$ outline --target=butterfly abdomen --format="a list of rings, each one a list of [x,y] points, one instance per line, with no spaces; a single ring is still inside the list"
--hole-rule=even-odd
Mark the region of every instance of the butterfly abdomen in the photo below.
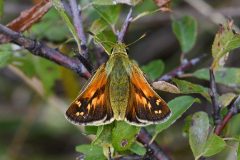
[[[114,118],[117,120],[124,120],[127,106],[128,102],[129,92],[129,77],[126,70],[124,65],[123,64],[123,57],[119,55],[114,57],[115,59],[111,73],[109,76],[110,82],[109,92],[110,96],[110,101],[114,114]]]

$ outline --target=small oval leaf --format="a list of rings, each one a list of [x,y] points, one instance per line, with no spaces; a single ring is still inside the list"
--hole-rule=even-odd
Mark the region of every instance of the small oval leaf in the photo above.
[[[130,148],[133,143],[135,140],[136,136],[138,133],[140,129],[140,127],[133,126],[128,124],[123,121],[116,121],[115,126],[112,131],[112,144],[115,150],[118,151],[124,151]]]
[[[194,155],[195,159],[197,159],[203,155],[205,148],[206,142],[207,144],[207,139],[209,131],[209,119],[207,113],[203,112],[198,112],[193,115],[191,125],[189,129],[189,143],[192,151]]]
[[[197,23],[195,19],[193,17],[189,16],[185,16],[180,19],[176,20],[173,20],[172,25],[173,32],[174,32],[179,42],[183,53],[186,53],[190,51],[194,45],[196,41],[197,31]]]
[[[175,93],[176,94],[180,93],[180,90],[174,85],[170,83],[163,81],[156,81],[158,82],[153,82],[152,84],[153,88],[159,90],[171,93]]]

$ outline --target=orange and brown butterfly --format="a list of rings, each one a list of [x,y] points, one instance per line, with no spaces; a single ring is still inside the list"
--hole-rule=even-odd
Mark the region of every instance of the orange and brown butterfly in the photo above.
[[[78,97],[73,101],[66,112],[66,116],[72,123],[82,125],[93,125],[97,126],[111,123],[115,120],[120,121],[125,121],[130,124],[138,126],[142,126],[159,123],[165,121],[170,116],[171,112],[167,104],[151,87],[144,76],[138,65],[129,59],[126,50],[126,46],[122,43],[118,43],[114,45],[108,61],[99,68],[86,87],[82,91]]]

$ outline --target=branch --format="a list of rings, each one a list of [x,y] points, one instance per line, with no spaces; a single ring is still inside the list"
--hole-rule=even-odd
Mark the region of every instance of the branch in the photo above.
[[[44,44],[38,41],[35,41],[25,37],[21,34],[10,29],[0,24],[0,33],[1,33],[9,37],[13,43],[17,44],[23,47],[29,51],[34,55],[42,57],[52,61],[56,63],[72,70],[76,72],[82,76],[82,77],[89,78],[91,75],[89,71],[87,71],[86,67],[77,59],[70,58],[66,56],[60,52],[56,50],[51,48]]]
[[[179,76],[183,74],[184,74],[185,71],[190,69],[203,59],[204,56],[205,58],[205,55],[198,57],[191,60],[186,63],[185,63],[173,70],[165,74],[155,81],[168,81],[175,77]]]
[[[240,110],[238,106],[239,106],[240,98],[240,96],[238,96],[236,100],[234,102],[230,107],[229,111],[228,112],[224,117],[222,121],[218,125],[217,124],[215,129],[214,131],[216,135],[220,135],[223,130],[224,129],[226,125],[234,115],[240,112]]]
[[[22,32],[26,30],[31,27],[31,26],[42,18],[48,11],[51,8],[52,4],[49,0],[43,0],[35,5],[29,9],[22,11],[20,15],[9,23],[6,26],[11,29],[18,32]],[[9,42],[9,38],[7,36],[0,34],[0,43],[5,43]]]
[[[76,0],[69,0],[70,5],[72,13],[74,26],[75,26],[78,36],[81,41],[81,45],[82,55],[83,55],[85,59],[86,58],[88,57],[87,52],[88,54],[87,41],[84,31],[83,27],[82,18],[81,14],[80,5],[77,4]],[[78,7],[79,6],[79,9]]]
[[[69,4],[69,3],[64,0],[61,0],[62,5],[63,3],[64,9],[69,16],[72,17],[73,16],[71,8]]]
[[[213,113],[214,125],[219,125],[217,124],[221,123],[220,108],[220,106],[218,102],[218,94],[217,92],[215,79],[214,74],[212,69],[209,70],[210,76],[210,89],[209,93],[211,98],[213,109]]]
[[[151,144],[148,143],[150,143],[152,138],[150,134],[145,130],[147,129],[142,128],[140,132],[137,137],[137,140],[141,143],[146,147],[147,151],[146,155],[145,156],[147,160],[147,158],[149,159],[153,159],[153,157],[158,160],[169,160],[171,159],[161,148],[154,140]]]
[[[130,8],[129,12],[124,22],[120,32],[117,33],[118,41],[119,42],[123,42],[124,37],[126,33],[130,23],[132,19],[132,8]]]

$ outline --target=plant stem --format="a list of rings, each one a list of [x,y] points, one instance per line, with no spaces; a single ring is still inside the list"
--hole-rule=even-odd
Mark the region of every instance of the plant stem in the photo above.
[[[222,121],[217,125],[216,126],[214,131],[216,135],[220,135],[223,130],[232,117],[238,113],[240,112],[238,111],[240,111],[238,106],[240,101],[240,96],[238,96],[236,100],[234,102],[230,107],[229,111],[228,112],[224,117]]]
[[[137,137],[137,140],[145,146],[147,150],[146,156],[147,156],[151,159],[150,157],[152,157],[153,160],[153,157],[158,160],[169,160],[171,159],[155,141],[153,141],[150,145],[149,143],[151,142],[152,138],[152,136],[148,133],[146,129],[142,128],[140,131],[140,132]]]
[[[183,74],[184,74],[185,71],[190,69],[201,61],[205,55],[198,57],[191,60],[186,63],[181,65],[173,70],[165,74],[158,79],[156,80],[159,81],[168,81],[175,77],[179,76]]]
[[[73,22],[79,38],[81,41],[81,51],[84,58],[87,58],[88,56],[87,40],[84,32],[83,26],[83,22],[82,18],[81,9],[78,8],[81,8],[80,4],[77,4],[76,0],[69,0],[69,2],[71,9],[73,18]]]
[[[0,33],[1,33],[9,37],[13,43],[17,44],[23,47],[29,51],[34,55],[42,57],[47,59],[56,63],[72,70],[79,74],[83,77],[85,78],[89,78],[91,75],[89,71],[86,68],[79,60],[75,58],[71,58],[66,56],[57,50],[55,49],[53,49],[42,43],[38,41],[33,40],[23,36],[23,35],[8,28],[0,24]]]
[[[213,115],[214,125],[219,125],[217,124],[221,123],[220,108],[220,106],[218,100],[218,95],[217,91],[216,86],[215,78],[213,70],[210,67],[209,71],[210,77],[210,89],[209,93],[211,98],[213,110]]]
[[[132,19],[132,9],[131,7],[126,18],[124,22],[120,32],[117,33],[118,41],[119,42],[123,42],[125,36],[128,29],[130,23]]]

